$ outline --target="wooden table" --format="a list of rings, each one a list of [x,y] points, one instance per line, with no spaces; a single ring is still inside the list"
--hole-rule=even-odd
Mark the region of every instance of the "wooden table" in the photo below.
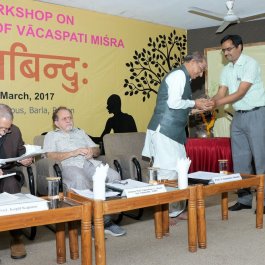
[[[264,184],[264,175],[253,175],[241,174],[242,180],[235,181],[217,184],[203,185],[197,185],[197,213],[198,221],[198,244],[199,248],[206,248],[207,245],[206,240],[206,230],[205,207],[205,198],[212,195],[221,194],[221,202],[222,220],[228,220],[228,192],[243,188],[256,187],[257,191],[256,224],[256,228],[260,229],[263,228],[263,224]]]
[[[74,259],[79,258],[77,236],[77,230],[73,221],[81,220],[82,251],[82,265],[92,265],[92,248],[91,225],[91,204],[89,201],[81,203],[75,200],[65,197],[59,204],[59,208],[27,213],[23,213],[14,215],[0,216],[0,231],[7,231],[15,229],[21,229],[34,226],[38,226],[52,224],[56,224],[56,241],[57,263],[61,264],[66,262],[65,230],[65,222],[69,222],[69,228],[70,254],[71,258]]]
[[[169,221],[168,204],[173,202],[185,200],[189,200],[188,207],[188,247],[190,252],[195,252],[197,249],[197,234],[196,211],[196,187],[195,186],[180,190],[175,189],[175,190],[152,195],[150,195],[132,198],[122,198],[103,201],[104,200],[92,200],[70,192],[68,196],[79,201],[84,201],[82,202],[91,201],[93,204],[93,217],[95,229],[95,253],[96,265],[106,265],[106,252],[104,232],[104,215],[108,215],[121,212],[147,207],[154,206],[155,230],[156,238],[160,239],[169,234]]]

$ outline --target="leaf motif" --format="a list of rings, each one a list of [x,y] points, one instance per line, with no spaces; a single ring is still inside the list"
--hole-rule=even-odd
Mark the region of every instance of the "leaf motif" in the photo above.
[[[184,34],[178,36],[175,29],[168,34],[158,34],[155,38],[149,37],[145,48],[144,46],[141,51],[135,50],[132,56],[133,60],[131,62],[127,62],[125,65],[130,73],[131,73],[130,78],[124,80],[123,87],[129,91],[127,94],[131,96],[141,92],[143,95],[143,102],[150,98],[153,93],[157,94],[157,90],[160,83],[162,79],[168,72],[177,67],[181,63],[182,59],[186,54],[187,46],[187,36]],[[130,84],[128,80],[130,80]]]

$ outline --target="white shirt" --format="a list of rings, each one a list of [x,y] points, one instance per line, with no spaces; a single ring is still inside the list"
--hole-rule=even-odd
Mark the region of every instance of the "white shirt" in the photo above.
[[[167,83],[168,87],[168,98],[167,103],[169,108],[176,109],[183,109],[192,108],[195,106],[195,102],[196,101],[187,99],[187,100],[182,99],[182,94],[183,96],[184,89],[186,82],[186,78],[185,73],[181,70],[177,70],[168,75],[165,81]]]
[[[64,132],[60,130],[51,131],[45,135],[43,148],[45,152],[69,152],[79,148],[98,147],[87,134],[82,130],[74,128],[68,132]],[[86,159],[82,154],[77,156],[68,158],[62,161],[61,160],[62,166],[76,166],[82,168]],[[95,166],[97,166],[102,162],[92,159],[88,160]]]

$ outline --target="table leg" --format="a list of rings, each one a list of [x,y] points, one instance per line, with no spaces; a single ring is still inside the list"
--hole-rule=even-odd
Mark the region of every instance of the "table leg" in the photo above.
[[[78,222],[68,222],[68,227],[69,239],[70,257],[71,259],[75,260],[79,258],[79,254],[78,237]]]
[[[197,214],[196,207],[196,203],[197,191],[195,186],[191,187],[190,188],[190,197],[188,205],[188,235],[189,251],[192,252],[196,252],[197,250],[197,219],[196,212]]]
[[[92,263],[92,245],[91,226],[91,215],[92,217],[91,203],[85,203],[83,206],[83,210],[81,222],[81,242],[82,254],[81,252],[82,258],[82,265],[91,265]]]
[[[223,194],[222,192],[221,199],[221,206],[222,216],[222,220],[228,220],[228,192],[224,192]]]
[[[162,207],[161,205],[158,205],[154,206],[154,213],[155,229],[155,234],[157,239],[159,239],[163,238],[163,234],[162,223],[163,219],[162,221]]]
[[[169,204],[166,204],[162,205],[162,226],[163,236],[169,236]]]
[[[57,259],[57,263],[60,264],[65,263],[66,261],[66,253],[65,236],[65,223],[59,223],[57,224],[56,225],[56,243]]]
[[[103,201],[99,200],[94,200],[94,219],[95,237],[94,241],[95,247],[96,265],[106,265],[106,249],[105,245],[104,228],[103,208]]]
[[[207,243],[206,240],[206,228],[205,209],[205,205],[203,193],[203,185],[197,185],[197,215],[198,233],[198,242],[199,248],[206,248]]]
[[[257,198],[256,215],[256,228],[260,228],[259,229],[263,228],[263,217],[264,199],[264,176],[261,176],[260,178],[260,182],[258,187],[257,188],[257,195],[256,193]]]

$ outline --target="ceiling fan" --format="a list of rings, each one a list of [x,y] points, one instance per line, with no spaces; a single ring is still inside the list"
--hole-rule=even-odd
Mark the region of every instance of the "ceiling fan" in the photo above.
[[[231,24],[248,21],[259,18],[265,17],[265,13],[262,13],[246,17],[241,18],[236,15],[233,10],[235,0],[227,0],[226,2],[226,6],[228,10],[227,14],[225,16],[222,14],[214,12],[199,8],[195,7],[191,7],[189,8],[189,12],[197,15],[203,16],[220,21],[224,21],[223,22],[217,30],[216,33],[220,33],[222,32]]]

